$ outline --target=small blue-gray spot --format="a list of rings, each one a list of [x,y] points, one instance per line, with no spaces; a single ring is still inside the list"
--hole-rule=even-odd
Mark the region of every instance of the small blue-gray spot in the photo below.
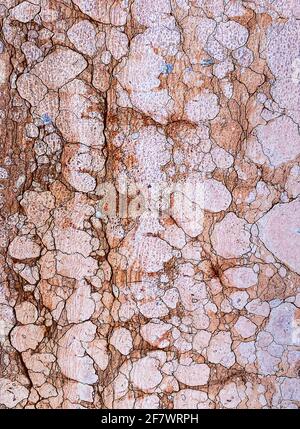
[[[296,229],[296,233],[300,234],[300,227]]]
[[[170,74],[173,70],[173,65],[171,64],[167,64],[167,63],[163,65],[162,73],[163,72],[165,74]]]
[[[51,118],[46,112],[45,114],[43,114],[41,118],[43,122],[43,124],[48,125],[52,123],[52,119]]]
[[[134,140],[138,139],[140,134],[138,133],[140,132],[136,132],[132,134],[132,139]]]
[[[213,59],[209,58],[205,59],[202,59],[200,62],[201,65],[204,66],[210,66],[210,65],[214,64],[214,63]]]

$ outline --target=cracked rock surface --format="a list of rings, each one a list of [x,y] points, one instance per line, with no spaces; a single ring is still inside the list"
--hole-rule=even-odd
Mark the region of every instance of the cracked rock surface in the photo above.
[[[0,408],[155,408],[162,409],[211,408],[300,408],[300,8],[298,0],[157,0],[0,0],[0,317]]]

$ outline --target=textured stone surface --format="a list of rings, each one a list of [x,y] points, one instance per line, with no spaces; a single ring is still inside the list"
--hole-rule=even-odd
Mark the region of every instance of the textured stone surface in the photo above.
[[[229,408],[300,408],[300,134],[300,9],[298,1],[120,0],[26,1],[0,0],[0,208],[0,408],[111,408],[210,409]]]

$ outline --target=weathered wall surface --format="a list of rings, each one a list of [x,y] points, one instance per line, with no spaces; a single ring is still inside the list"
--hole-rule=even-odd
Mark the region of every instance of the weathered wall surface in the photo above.
[[[28,1],[0,0],[1,37],[0,42],[0,225],[0,339],[1,345],[0,408],[298,408],[300,403],[300,134],[300,8],[298,0],[209,1],[205,0],[32,0]]]

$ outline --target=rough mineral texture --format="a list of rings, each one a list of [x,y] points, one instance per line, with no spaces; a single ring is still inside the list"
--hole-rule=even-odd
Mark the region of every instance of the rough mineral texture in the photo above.
[[[0,334],[1,359],[0,386],[0,408],[130,408],[184,409],[189,408],[299,408],[300,402],[300,4],[299,0],[0,0],[0,8]]]

